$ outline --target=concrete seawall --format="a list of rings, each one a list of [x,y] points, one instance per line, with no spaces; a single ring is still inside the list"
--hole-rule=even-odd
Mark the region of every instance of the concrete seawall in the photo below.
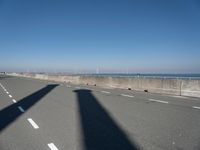
[[[33,74],[18,74],[14,73],[9,75],[16,76],[25,77],[38,79],[43,80],[62,82],[69,82],[75,84],[85,84],[98,86],[103,87],[114,88],[129,89],[139,91],[147,91],[151,93],[159,93],[177,95],[196,97],[200,97],[200,80],[193,80],[173,79],[164,79],[152,78],[132,77],[106,77],[86,76],[63,76],[53,75]]]

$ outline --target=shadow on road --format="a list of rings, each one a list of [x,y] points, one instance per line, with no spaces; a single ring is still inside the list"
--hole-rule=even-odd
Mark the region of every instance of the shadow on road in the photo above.
[[[51,84],[53,85],[48,85],[32,94],[22,99],[16,103],[9,106],[5,108],[0,111],[0,132],[1,132],[18,118],[24,113],[22,113],[19,111],[18,106],[21,106],[26,112],[29,109],[39,101],[47,94],[57,86],[59,86],[56,84]]]
[[[139,149],[134,143],[130,141],[122,129],[121,130],[118,124],[113,120],[109,113],[98,101],[93,95],[90,90],[77,90],[73,91],[77,94],[78,105],[79,109],[79,113],[81,121],[81,125],[83,134],[82,136],[85,150],[139,150]]]

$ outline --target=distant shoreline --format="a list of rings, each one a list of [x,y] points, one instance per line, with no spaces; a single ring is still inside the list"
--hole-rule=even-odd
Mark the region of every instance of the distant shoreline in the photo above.
[[[109,77],[107,76],[116,77],[136,77],[151,78],[158,78],[177,79],[177,78],[180,79],[200,79],[200,74],[113,74],[107,73],[109,74],[80,74],[78,75],[89,76],[98,76],[105,77],[103,76]]]

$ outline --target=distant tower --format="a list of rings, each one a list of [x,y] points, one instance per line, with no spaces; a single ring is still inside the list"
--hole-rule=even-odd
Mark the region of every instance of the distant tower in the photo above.
[[[99,68],[96,68],[96,74],[99,74]]]

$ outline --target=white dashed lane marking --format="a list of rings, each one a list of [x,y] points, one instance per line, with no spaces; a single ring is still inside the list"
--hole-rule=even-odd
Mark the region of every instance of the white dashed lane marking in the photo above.
[[[14,99],[12,99],[13,103],[17,103],[18,102]]]
[[[171,96],[169,97],[179,98],[186,99],[187,97],[180,96],[174,95],[176,96]]]
[[[58,148],[53,144],[55,143],[49,143],[48,146],[51,150],[58,150]]]
[[[131,95],[121,94],[121,96],[133,98],[135,96]]]
[[[10,94],[8,93],[10,92],[6,91],[7,94]]]
[[[168,104],[170,102],[159,100],[153,99],[149,99],[149,101],[162,103]]]
[[[75,89],[81,89],[81,87],[75,87]]]
[[[12,95],[9,95],[10,98],[12,98]]]
[[[193,108],[198,109],[200,109],[200,107],[194,106],[193,107]]]
[[[110,94],[110,92],[106,91],[100,91],[103,93]]]
[[[26,111],[20,106],[18,106],[18,108],[22,113]]]
[[[38,129],[40,127],[31,119],[33,118],[29,118],[27,119],[29,122],[33,127],[33,128]]]

